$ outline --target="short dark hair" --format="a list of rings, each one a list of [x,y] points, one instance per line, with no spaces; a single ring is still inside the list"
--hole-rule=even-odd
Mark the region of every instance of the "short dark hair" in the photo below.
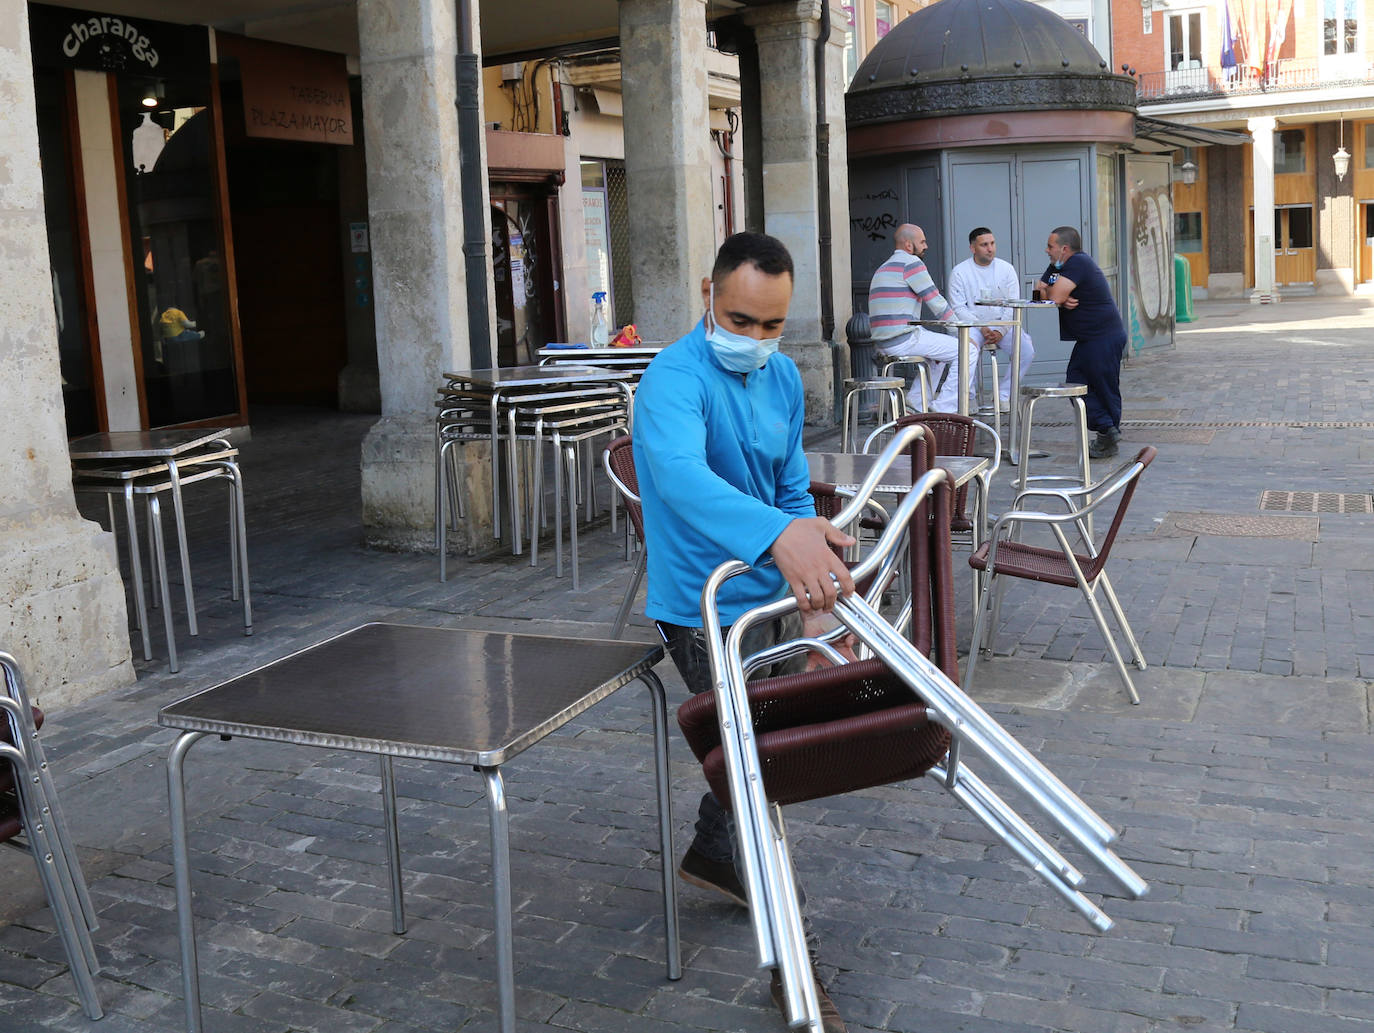
[[[1070,226],[1059,226],[1052,231],[1059,243],[1077,252],[1082,250],[1082,244],[1081,237],[1077,228]]]
[[[989,228],[980,226],[970,231],[968,238],[970,244],[974,243],[978,237],[986,234],[991,235],[993,231]]]
[[[766,234],[751,232],[740,232],[728,237],[718,251],[712,273],[713,282],[719,284],[741,265],[748,263],[770,276],[786,275],[791,279],[795,277],[793,261],[785,245],[779,240]]]

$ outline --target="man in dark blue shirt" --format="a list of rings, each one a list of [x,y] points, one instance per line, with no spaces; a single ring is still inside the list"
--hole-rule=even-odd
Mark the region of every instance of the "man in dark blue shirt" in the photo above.
[[[1088,425],[1098,433],[1089,450],[1091,458],[1107,458],[1117,455],[1122,407],[1119,378],[1127,337],[1121,317],[1103,272],[1081,248],[1081,236],[1075,227],[1061,226],[1050,233],[1046,250],[1051,262],[1035,288],[1043,298],[1059,305],[1060,338],[1075,342],[1066,371],[1065,382],[1086,384],[1088,391],[1084,400]]]

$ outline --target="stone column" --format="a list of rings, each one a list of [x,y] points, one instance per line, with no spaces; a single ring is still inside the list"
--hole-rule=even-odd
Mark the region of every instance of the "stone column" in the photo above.
[[[434,491],[433,404],[441,371],[470,368],[466,308],[455,69],[456,0],[415,0],[403,4],[361,0],[358,6],[372,266],[382,418],[371,429],[362,446],[363,521],[370,544],[403,549],[432,548]],[[469,475],[480,476],[487,464],[468,462]],[[469,526],[469,541],[479,533]]]
[[[759,62],[765,231],[783,241],[791,251],[796,269],[796,283],[785,335],[785,350],[799,363],[806,389],[808,422],[825,423],[833,421],[833,339],[850,314],[847,162],[844,106],[843,15],[835,10],[826,52],[826,125],[828,129],[829,226],[831,261],[830,289],[835,323],[826,341],[822,326],[820,238],[825,235],[819,201],[817,103],[815,64],[823,0],[791,0],[748,9],[743,17],[755,32]]]
[[[1252,137],[1253,228],[1252,232],[1255,285],[1249,297],[1252,303],[1280,300],[1275,284],[1274,239],[1274,169],[1273,165],[1275,117],[1258,117],[1249,119],[1247,125]]]
[[[669,342],[684,334],[701,315],[700,281],[709,273],[714,260],[713,211],[706,59],[706,0],[621,0],[619,7],[622,88],[629,215],[634,231],[631,241],[635,323],[646,341]]]
[[[51,710],[134,680],[123,585],[119,574],[113,535],[78,516],[72,491],[46,231],[26,4],[0,4],[0,98],[6,111],[7,130],[0,144],[0,283],[0,399],[0,466],[5,488],[0,500],[0,648],[14,654],[22,665],[33,701]]]

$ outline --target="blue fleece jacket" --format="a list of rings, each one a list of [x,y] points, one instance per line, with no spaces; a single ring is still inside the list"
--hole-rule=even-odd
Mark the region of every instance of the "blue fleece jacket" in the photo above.
[[[701,627],[700,593],[708,574],[725,560],[739,558],[755,569],[727,582],[719,597],[723,623],[730,624],[751,607],[780,598],[786,586],[767,551],[792,518],[815,516],[802,440],[804,397],[800,374],[790,358],[775,353],[762,369],[744,376],[722,368],[706,340],[704,323],[661,352],[648,367],[635,393],[634,454],[648,544],[646,614],[654,619],[685,626]]]

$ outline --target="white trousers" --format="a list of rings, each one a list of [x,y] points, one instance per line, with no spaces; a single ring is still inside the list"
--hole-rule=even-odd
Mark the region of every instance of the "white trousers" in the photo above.
[[[957,337],[916,326],[910,334],[878,343],[878,349],[882,354],[892,357],[922,357],[930,361],[930,376],[932,385],[939,385],[931,404],[932,412],[958,412],[958,386],[957,365],[959,348]],[[980,338],[970,337],[970,371],[974,370],[979,356]],[[908,401],[912,409],[919,411],[921,404],[919,385],[913,384],[908,393]]]
[[[1010,336],[1015,328],[1007,327],[1003,337],[996,347],[1000,369],[999,394],[1004,412],[1009,407],[1013,342]],[[1020,366],[1020,376],[1024,381],[1034,356],[1034,348],[1029,334],[1022,330],[1021,335]],[[981,360],[983,345],[983,330],[973,329],[970,334],[971,342],[978,346],[977,361],[972,356],[972,348],[970,362],[978,371],[978,376],[981,377]],[[973,394],[971,383],[969,392],[971,398]]]

